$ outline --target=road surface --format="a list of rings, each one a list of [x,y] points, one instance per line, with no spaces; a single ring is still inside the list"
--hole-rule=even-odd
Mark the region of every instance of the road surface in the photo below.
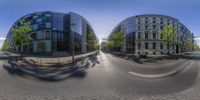
[[[198,58],[191,60],[184,61],[185,63],[190,62],[185,69],[178,73],[174,75],[166,77],[161,78],[157,78],[151,79],[138,77],[133,75],[129,74],[130,71],[134,71],[136,67],[133,67],[132,62],[127,60],[106,54],[101,52],[97,57],[91,64],[84,68],[79,69],[78,71],[68,72],[65,74],[70,74],[71,76],[63,80],[57,81],[51,81],[45,80],[27,75],[23,73],[20,74],[20,71],[15,71],[4,68],[8,61],[7,58],[4,54],[0,53],[0,100],[199,100],[200,96],[200,89],[199,62]],[[162,65],[163,63],[159,64]]]

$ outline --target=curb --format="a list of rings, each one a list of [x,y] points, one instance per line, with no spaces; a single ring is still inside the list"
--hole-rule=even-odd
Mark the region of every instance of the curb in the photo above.
[[[143,74],[135,72],[130,71],[129,73],[128,71],[128,74],[140,77],[145,78],[160,78],[170,76],[178,73],[179,72],[180,72],[185,69],[189,67],[187,66],[189,66],[194,62],[190,62],[190,63],[184,66],[185,67],[180,67],[176,69],[166,73],[160,74]]]

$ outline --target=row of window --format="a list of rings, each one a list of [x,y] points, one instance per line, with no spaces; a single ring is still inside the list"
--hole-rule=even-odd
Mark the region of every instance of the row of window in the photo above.
[[[138,30],[145,29],[146,30],[151,29],[155,29],[155,30],[159,28],[155,25],[154,25],[151,27],[150,27],[147,25],[143,26],[145,27],[138,26],[137,29]],[[160,26],[160,30],[163,30],[165,28],[162,26]]]
[[[151,20],[151,19],[155,21],[156,20],[164,21],[165,19],[165,21],[175,23],[174,21],[167,19],[155,17],[151,18],[153,17],[146,17],[144,18],[137,18],[138,21],[145,20]]]
[[[155,25],[152,25],[152,27],[148,25],[143,26],[145,27],[139,26],[138,25],[137,30],[140,30],[145,29],[146,30],[151,29],[158,30],[156,29],[164,30],[164,26],[161,26],[159,27]],[[172,28],[177,29],[175,27]]]
[[[31,34],[31,38],[34,40],[49,39],[51,39],[51,35],[50,31],[38,31],[40,32],[33,33]]]
[[[153,37],[152,35],[153,39],[155,39],[157,38],[157,33],[155,32],[152,33]],[[145,32],[145,39],[149,39],[149,33]],[[141,34],[142,35],[139,31],[138,35],[138,39],[142,39],[142,38]]]
[[[157,23],[170,25],[171,24],[175,26],[177,24],[175,22],[171,22],[159,21],[154,20],[150,21],[144,20],[146,21],[137,21],[137,24],[142,24],[143,23],[147,24],[151,23],[156,24]]]
[[[50,22],[51,20],[51,18],[49,17],[43,17],[45,18],[40,18],[26,22],[25,25],[30,25],[43,22]]]
[[[33,25],[32,28],[33,32],[35,30],[47,28],[51,28],[51,23],[49,22],[45,23],[42,23]]]
[[[35,13],[31,15],[28,15],[24,17],[25,21],[29,21],[32,20],[39,18],[50,17],[51,15],[52,14],[47,12],[47,13],[38,12],[40,13]]]
[[[153,42],[152,45],[152,49],[157,49],[157,46],[155,42]],[[147,41],[145,44],[145,49],[149,49],[149,43]],[[141,49],[141,43],[138,43],[137,45],[138,47],[136,48]],[[164,45],[163,47],[163,43],[160,43],[160,49],[163,49]],[[171,48],[170,47],[169,42],[167,45],[167,49]],[[175,49],[175,45],[172,45],[172,49]]]
[[[153,54],[154,55],[158,54],[159,53],[154,51]],[[147,55],[150,54],[146,51],[147,52],[143,52]],[[164,54],[162,50],[160,53],[160,54]],[[138,54],[141,54],[140,50],[139,52],[138,50]],[[175,54],[175,52],[172,52],[172,54]],[[169,51],[166,53],[169,54]]]

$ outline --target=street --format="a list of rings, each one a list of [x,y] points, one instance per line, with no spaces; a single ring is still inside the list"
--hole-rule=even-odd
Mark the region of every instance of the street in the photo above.
[[[46,80],[29,75],[25,74],[19,74],[20,71],[10,71],[6,69],[5,65],[9,65],[8,62],[8,57],[2,53],[0,53],[0,100],[199,100],[200,96],[200,78],[199,71],[200,65],[199,58],[191,59],[186,59],[170,60],[165,62],[155,63],[159,66],[163,66],[162,68],[158,68],[156,71],[152,69],[156,68],[153,63],[147,64],[149,66],[148,70],[144,70],[144,68],[141,64],[130,61],[123,58],[116,57],[110,54],[100,52],[95,59],[91,59],[90,63],[89,65],[72,72],[66,72],[65,74],[70,74],[70,76],[62,80],[50,81],[52,80]],[[178,72],[172,75],[164,77],[156,78],[145,78],[137,76],[130,74],[130,72],[137,72],[143,74],[145,73],[150,74],[158,74],[167,72],[173,70],[178,66],[184,66],[184,68]]]

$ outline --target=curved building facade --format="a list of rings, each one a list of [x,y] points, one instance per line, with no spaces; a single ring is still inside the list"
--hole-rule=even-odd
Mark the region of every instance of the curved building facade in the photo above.
[[[163,15],[151,14],[146,14],[144,15],[139,15],[130,17],[119,23],[112,31],[109,37],[107,38],[111,38],[112,34],[114,34],[118,32],[121,32],[125,34],[124,46],[122,48],[121,46],[121,51],[128,52],[126,53],[139,54],[156,55],[171,54],[175,54],[187,51],[184,47],[185,40],[189,40],[192,44],[193,40],[193,35],[187,27],[183,25],[180,21],[172,17],[167,16]],[[177,42],[167,42],[162,40],[160,35],[160,31],[165,29],[169,25],[173,27]]]
[[[28,53],[32,53],[36,54],[45,53],[64,52],[68,52],[70,53],[72,49],[72,41],[73,35],[72,35],[74,32],[74,48],[76,53],[83,53],[91,51],[95,50],[94,49],[94,48],[90,41],[96,41],[96,36],[94,33],[92,40],[89,40],[88,36],[89,32],[95,33],[94,32],[91,26],[87,20],[81,16],[75,13],[71,12],[67,13],[62,13],[49,11],[45,11],[43,12],[38,12],[26,15],[21,18],[17,20],[11,28],[6,38],[6,40],[8,43],[10,48],[7,50],[14,52],[19,52],[20,50],[19,46],[16,46],[13,40],[13,36],[12,29],[15,28],[26,25],[31,27],[31,31],[27,32],[28,35],[33,39],[30,43],[24,44],[22,44],[23,48],[22,52]],[[21,19],[25,21],[23,25],[20,24]],[[96,42],[91,42],[94,43]]]

